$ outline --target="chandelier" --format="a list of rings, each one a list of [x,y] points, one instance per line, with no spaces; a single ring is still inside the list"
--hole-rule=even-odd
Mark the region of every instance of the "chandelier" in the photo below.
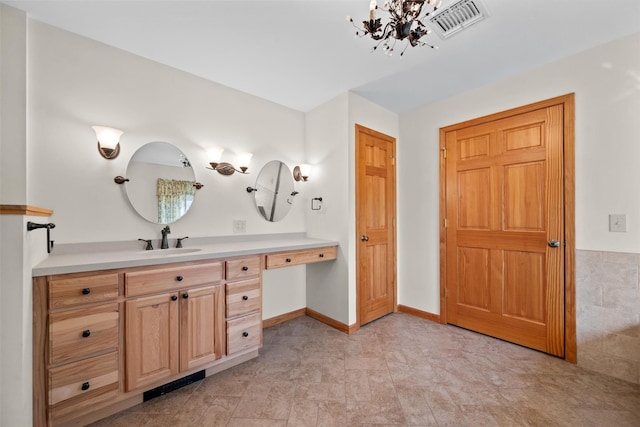
[[[368,35],[379,43],[373,47],[372,52],[382,45],[382,49],[387,55],[392,55],[397,42],[406,40],[406,44],[400,55],[402,56],[409,46],[428,46],[432,48],[438,48],[421,40],[425,36],[431,32],[422,22],[436,11],[441,5],[441,1],[435,0],[397,0],[385,1],[382,7],[378,6],[376,0],[371,0],[370,7],[369,20],[363,21],[364,28],[360,28],[355,25],[351,16],[347,16],[347,20],[356,28],[356,36],[361,37]],[[375,16],[376,10],[381,10],[389,14],[389,22],[383,25],[381,18]],[[422,12],[425,4],[432,7],[430,11]]]

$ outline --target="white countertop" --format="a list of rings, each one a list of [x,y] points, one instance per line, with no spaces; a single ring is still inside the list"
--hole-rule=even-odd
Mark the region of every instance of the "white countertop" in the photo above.
[[[183,240],[183,249],[174,249],[175,239],[170,239],[170,249],[158,249],[160,242],[154,241],[154,250],[145,251],[143,242],[116,242],[61,245],[55,248],[48,258],[33,268],[31,276],[39,276],[131,267],[163,264],[269,253],[292,250],[311,249],[321,247],[338,245],[337,241],[309,238],[300,232],[280,235],[258,235],[254,236],[198,238]]]

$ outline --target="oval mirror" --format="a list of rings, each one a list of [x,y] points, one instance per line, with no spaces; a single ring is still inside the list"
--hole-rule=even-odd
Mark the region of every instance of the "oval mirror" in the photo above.
[[[150,222],[161,224],[169,224],[178,220],[188,211],[192,204],[195,196],[195,174],[188,159],[178,148],[167,142],[150,142],[139,148],[131,158],[128,164],[126,175],[129,181],[125,183],[125,190],[130,203],[137,213]]]
[[[256,181],[255,202],[257,210],[266,220],[274,222],[282,220],[288,213],[293,203],[293,199],[296,193],[294,189],[294,183],[292,174],[288,167],[281,161],[274,160],[267,163],[261,170]]]

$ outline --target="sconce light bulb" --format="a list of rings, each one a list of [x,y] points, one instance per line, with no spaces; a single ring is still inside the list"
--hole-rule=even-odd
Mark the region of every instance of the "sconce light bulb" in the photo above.
[[[108,127],[100,126],[92,126],[92,129],[95,131],[98,142],[101,148],[110,150],[114,150],[119,142],[119,138],[124,132],[120,130]]]
[[[244,153],[240,153],[238,156],[238,163],[240,168],[244,173],[247,170],[253,155],[254,154],[246,152]]]
[[[217,164],[216,165],[220,162],[224,149],[214,147],[207,150],[208,157],[209,161],[212,165],[214,168],[213,163]]]
[[[311,165],[307,164],[300,164],[300,173],[304,181],[306,181],[310,175],[311,173]]]

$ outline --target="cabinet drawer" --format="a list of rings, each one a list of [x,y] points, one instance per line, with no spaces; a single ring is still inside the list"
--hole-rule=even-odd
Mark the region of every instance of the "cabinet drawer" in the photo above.
[[[235,319],[227,321],[227,354],[231,354],[255,346],[259,346],[262,341],[262,322],[260,312]]]
[[[118,393],[118,352],[113,352],[108,354],[49,369],[49,378],[50,386],[49,403],[52,407],[52,416],[55,421],[70,415],[76,415],[86,408],[91,408],[100,403],[112,400]]]
[[[75,305],[114,300],[118,297],[118,273],[66,278],[60,278],[51,280],[48,285],[49,299],[49,308],[54,309],[75,306]]]
[[[56,364],[74,358],[81,358],[104,350],[117,349],[118,345],[118,328],[119,316],[117,303],[104,305],[90,308],[72,310],[56,313],[50,315],[49,335],[50,343],[50,364]]]
[[[228,283],[226,286],[226,317],[234,317],[246,314],[255,311],[259,311],[261,307],[261,298],[260,279],[258,278],[232,283]]]
[[[226,277],[227,281],[240,279],[260,275],[260,257],[256,256],[239,259],[235,259],[227,261],[226,266]]]
[[[215,262],[206,264],[159,268],[125,273],[125,296],[132,296],[172,290],[206,284],[212,284],[223,280],[223,262]]]
[[[269,269],[319,262],[336,259],[337,249],[336,245],[327,247],[294,251],[271,254],[266,255],[266,268]]]

